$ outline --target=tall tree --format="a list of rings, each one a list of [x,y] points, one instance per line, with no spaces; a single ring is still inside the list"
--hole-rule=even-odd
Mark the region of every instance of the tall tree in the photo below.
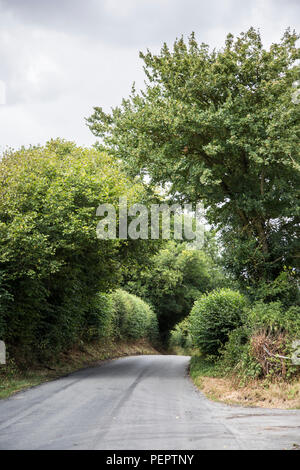
[[[153,256],[148,264],[138,273],[125,285],[126,289],[142,297],[153,306],[158,316],[160,331],[163,337],[168,334],[170,329],[189,314],[195,300],[203,294],[223,285],[227,281],[224,277],[220,269],[213,260],[210,255],[203,251],[190,248],[187,243],[181,243],[171,240],[164,245],[158,253]]]
[[[18,353],[18,358],[30,360],[42,357],[49,353],[53,354],[71,346],[85,333],[85,327],[93,322],[97,314],[95,303],[99,304],[98,293],[107,291],[118,286],[123,276],[128,270],[132,271],[154,253],[156,244],[148,244],[143,240],[99,240],[95,232],[100,218],[95,215],[98,204],[109,203],[117,207],[120,196],[127,196],[129,205],[142,201],[147,203],[148,196],[144,188],[126,176],[119,163],[106,154],[93,149],[78,147],[73,143],[59,140],[52,140],[43,147],[34,147],[6,153],[0,163],[0,337],[6,341],[9,347],[9,353]]]
[[[299,150],[299,104],[292,99],[294,91],[293,84],[299,77],[299,67],[300,49],[295,45],[299,36],[294,32],[286,31],[280,43],[271,45],[268,50],[263,47],[260,33],[252,28],[235,39],[229,33],[223,49],[210,51],[207,45],[197,43],[193,33],[186,44],[182,38],[175,41],[172,51],[165,43],[159,55],[141,53],[147,78],[146,89],[141,92],[132,91],[132,95],[108,115],[99,107],[94,108],[94,113],[87,121],[91,130],[111,152],[124,161],[132,174],[150,175],[152,184],[168,184],[170,194],[175,198],[187,202],[204,202],[209,220],[222,232],[228,255],[228,265],[239,277],[251,282],[275,279],[284,264],[299,266],[299,230],[300,214],[299,193],[300,173]]]

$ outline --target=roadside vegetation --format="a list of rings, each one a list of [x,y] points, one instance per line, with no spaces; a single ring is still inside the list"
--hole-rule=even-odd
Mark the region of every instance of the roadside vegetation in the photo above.
[[[213,234],[208,234],[206,243],[202,249],[192,249],[187,242],[173,240],[165,242],[158,252],[149,259],[149,263],[143,265],[138,273],[131,275],[131,278],[125,281],[124,288],[144,298],[157,311],[160,332],[165,341],[170,331],[178,321],[183,320],[189,313],[195,301],[203,294],[227,282],[223,270],[218,264],[217,258],[213,251],[208,249],[214,242]]]
[[[90,149],[79,148],[72,143],[61,140],[52,140],[43,147],[35,147],[7,153],[0,162],[0,237],[0,338],[5,341],[7,348],[7,364],[0,368],[0,381],[17,378],[36,368],[53,368],[53,364],[61,361],[64,354],[76,347],[85,347],[98,341],[100,345],[111,343],[113,352],[117,342],[146,340],[154,343],[158,341],[158,329],[156,315],[144,301],[118,289],[127,270],[133,271],[139,264],[141,259],[145,261],[159,248],[159,242],[150,246],[141,241],[98,240],[96,233],[97,222],[96,210],[100,202],[108,202],[117,205],[119,196],[125,195],[130,203],[146,201],[148,197],[144,187],[126,176],[120,165],[105,153]]]
[[[93,133],[101,138],[105,148],[122,160],[131,175],[149,174],[152,184],[167,185],[170,200],[194,203],[203,202],[208,220],[213,230],[217,230],[224,278],[233,278],[235,285],[221,284],[212,293],[208,282],[185,320],[179,317],[177,326],[169,324],[171,329],[170,342],[173,348],[196,350],[198,355],[191,363],[191,374],[195,377],[197,360],[201,361],[200,374],[204,360],[209,362],[209,369],[240,384],[258,380],[262,388],[266,382],[299,383],[299,365],[292,361],[294,341],[300,339],[299,265],[300,239],[299,234],[300,212],[299,196],[300,178],[299,131],[300,106],[293,98],[293,85],[299,78],[300,49],[296,46],[300,36],[288,29],[279,43],[264,48],[259,31],[251,28],[236,38],[228,34],[223,50],[210,50],[206,44],[198,44],[193,33],[186,43],[183,38],[176,39],[173,49],[164,44],[159,54],[141,53],[147,78],[147,88],[142,94],[134,89],[130,97],[108,114],[98,107],[87,121]],[[300,402],[299,388],[295,387],[295,395]]]
[[[267,302],[259,301],[253,303],[239,292],[227,289],[221,289],[202,296],[195,304],[189,316],[171,331],[170,346],[184,353],[192,354],[190,369],[192,379],[209,397],[231,403],[255,406],[294,408],[300,408],[300,385],[299,346],[295,347],[295,340],[300,337],[300,305],[284,305],[279,301]],[[293,286],[293,281],[286,276],[286,292]],[[296,298],[297,300],[297,291],[294,285]]]
[[[2,392],[17,378],[36,369],[62,371],[68,355],[75,351],[85,359],[92,347],[92,361],[113,355],[127,343],[130,352],[140,343],[145,348],[167,348],[175,354],[192,354],[190,373],[193,379],[210,397],[235,403],[300,407],[300,369],[295,342],[300,339],[299,253],[300,107],[293,99],[293,84],[300,78],[298,36],[288,29],[279,43],[264,48],[259,32],[252,28],[236,38],[229,34],[222,49],[217,51],[197,42],[193,33],[186,43],[181,37],[171,49],[165,44],[159,54],[141,53],[148,84],[143,92],[135,91],[108,115],[98,106],[87,120],[89,128],[99,140],[90,150],[62,140],[51,140],[44,146],[6,152],[0,163],[0,336],[7,344],[8,364],[0,369]],[[196,247],[184,240],[98,240],[96,209],[100,203],[112,203],[116,208],[122,196],[127,196],[128,206],[138,203],[149,205],[153,202],[203,204],[209,227],[202,246]]]

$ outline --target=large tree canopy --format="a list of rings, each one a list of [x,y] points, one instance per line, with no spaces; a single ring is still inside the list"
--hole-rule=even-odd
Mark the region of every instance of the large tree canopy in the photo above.
[[[124,161],[132,174],[150,174],[152,184],[168,184],[171,195],[187,202],[203,201],[210,221],[222,231],[228,255],[228,266],[239,276],[252,282],[262,279],[275,279],[284,264],[296,266],[299,255],[298,237],[300,216],[299,193],[300,173],[299,150],[299,105],[292,102],[293,84],[300,76],[297,61],[300,57],[296,33],[287,30],[280,42],[265,50],[259,33],[252,28],[235,39],[228,34],[223,50],[211,52],[206,44],[197,44],[193,34],[186,44],[183,39],[176,40],[172,51],[165,43],[159,55],[153,55],[150,51],[140,56],[144,61],[147,81],[145,90],[139,93],[135,91],[108,115],[98,106],[88,121],[89,127],[116,156]]]
[[[120,196],[127,196],[129,205],[142,201],[147,203],[148,196],[144,188],[127,177],[118,163],[106,154],[95,150],[77,147],[72,143],[53,139],[43,147],[33,147],[6,154],[0,163],[0,335],[11,348],[15,348],[23,358],[32,358],[32,352],[40,356],[66,348],[78,341],[97,319],[99,300],[98,293],[117,287],[128,270],[132,271],[155,252],[156,243],[148,244],[142,240],[98,240],[96,230],[99,219],[95,214],[99,203],[109,203],[117,206]]]

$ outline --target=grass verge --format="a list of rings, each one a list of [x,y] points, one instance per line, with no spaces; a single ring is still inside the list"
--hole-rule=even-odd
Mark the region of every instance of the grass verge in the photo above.
[[[20,371],[16,368],[9,365],[5,368],[0,365],[0,399],[7,398],[13,394],[31,387],[60,377],[76,371],[82,368],[96,365],[101,361],[132,355],[151,354],[159,354],[145,339],[133,342],[123,341],[118,342],[94,343],[78,346],[67,352],[60,355],[59,360],[45,367],[37,366],[24,371]]]
[[[233,405],[239,405],[251,407],[276,408],[279,409],[300,409],[300,383],[299,379],[292,382],[288,382],[280,381],[273,383],[261,380],[251,380],[245,385],[235,376],[230,377],[225,377],[217,363],[207,360],[201,356],[196,355],[192,357],[190,365],[190,376],[195,384],[209,399]]]

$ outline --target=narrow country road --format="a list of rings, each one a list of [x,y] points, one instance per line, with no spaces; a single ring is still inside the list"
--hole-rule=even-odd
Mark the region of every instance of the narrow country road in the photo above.
[[[0,449],[157,449],[165,450],[198,449],[278,449],[291,448],[294,443],[300,443],[300,410],[288,411],[233,407],[209,401],[196,389],[187,375],[189,357],[177,356],[136,356],[110,361],[96,367],[82,370],[60,379],[17,394],[9,399],[0,401]]]

